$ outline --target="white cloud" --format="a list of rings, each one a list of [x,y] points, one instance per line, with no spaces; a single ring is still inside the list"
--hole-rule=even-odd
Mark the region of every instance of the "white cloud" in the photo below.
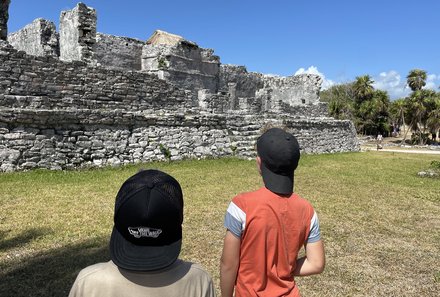
[[[316,66],[311,66],[307,69],[301,68],[296,71],[295,74],[295,75],[304,74],[314,74],[318,75],[323,76],[323,74],[319,72]]]
[[[440,75],[432,74],[428,74],[427,77],[426,84],[424,88],[427,89],[431,89],[433,90],[438,91],[438,87],[440,83]]]
[[[387,91],[391,99],[396,99],[408,96],[411,92],[411,89],[407,85],[406,76],[402,79],[399,73],[393,70],[389,71],[380,73],[379,76],[374,78],[375,83],[372,85],[377,89]],[[424,89],[430,89],[438,91],[438,86],[440,83],[440,75],[432,74],[427,75],[426,84]]]
[[[322,87],[321,85],[322,90],[325,90],[329,88],[334,85],[335,85],[335,82],[331,80],[325,78],[325,75],[318,70],[317,67],[313,66],[311,66],[307,69],[301,68],[296,71],[294,75],[305,74],[313,74],[321,76],[323,80]]]
[[[381,72],[378,76],[373,78],[374,82],[373,84],[374,88],[388,92],[391,99],[396,99],[408,96],[411,90],[408,87],[406,83],[406,79],[402,79],[400,75],[397,71],[392,70],[387,72]]]
[[[402,98],[407,96],[411,93],[411,89],[407,85],[406,76],[402,77],[396,70],[391,70],[386,72],[382,72],[377,76],[372,78],[374,79],[373,88],[385,91],[389,94],[391,100]],[[344,82],[336,82],[332,80],[326,78],[324,74],[319,71],[317,67],[311,65],[308,69],[301,68],[296,71],[294,75],[305,74],[313,74],[321,76],[323,80],[322,86],[322,90],[325,90],[336,84],[342,83]],[[439,92],[440,78],[440,74],[428,74],[426,82],[424,89],[431,89]]]

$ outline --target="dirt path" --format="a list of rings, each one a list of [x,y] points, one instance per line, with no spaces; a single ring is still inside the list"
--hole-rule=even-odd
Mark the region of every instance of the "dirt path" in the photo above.
[[[440,155],[440,150],[436,150],[418,149],[414,150],[410,149],[393,149],[385,148],[383,149],[378,150],[374,149],[370,149],[371,151],[382,152],[390,152],[405,153],[424,154],[435,154]]]
[[[425,154],[440,155],[440,147],[434,149],[430,149],[429,146],[419,147],[421,146],[409,146],[411,145],[400,146],[401,139],[394,137],[388,137],[383,139],[382,144],[382,149],[377,150],[377,144],[375,140],[371,139],[365,140],[360,139],[361,141],[361,150],[364,151],[387,152],[405,153],[420,154]]]

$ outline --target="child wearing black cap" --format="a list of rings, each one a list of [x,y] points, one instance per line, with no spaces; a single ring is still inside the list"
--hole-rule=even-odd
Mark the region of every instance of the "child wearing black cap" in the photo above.
[[[324,248],[321,238],[318,218],[311,204],[293,192],[294,178],[294,172],[297,167],[300,156],[300,149],[296,138],[290,133],[278,128],[272,128],[263,133],[257,142],[257,164],[265,186],[254,192],[243,193],[233,198],[226,212],[224,224],[227,230],[224,241],[220,273],[221,277],[220,284],[222,297],[232,297],[235,289],[235,297],[268,296],[301,296],[293,277],[322,273],[325,263]],[[307,254],[303,258],[298,258],[298,253],[303,245]]]
[[[85,296],[90,297],[104,296],[108,297],[139,296],[158,296],[179,297],[184,296],[211,297],[215,296],[212,279],[206,271],[197,264],[177,259],[181,250],[182,236],[183,208],[183,196],[181,188],[177,180],[165,173],[157,170],[146,170],[138,172],[123,183],[116,197],[114,217],[114,225],[110,241],[110,249],[111,261],[92,265],[80,271],[68,296],[73,297]]]

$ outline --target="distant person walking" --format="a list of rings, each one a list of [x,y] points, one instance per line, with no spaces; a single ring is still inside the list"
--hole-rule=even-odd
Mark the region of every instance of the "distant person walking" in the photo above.
[[[377,136],[376,143],[377,141],[377,150],[378,150],[383,148],[382,144],[383,138],[381,133],[380,132]]]
[[[180,185],[174,178],[163,172],[156,170],[146,170],[138,173],[126,180],[120,189],[116,198],[114,218],[114,225],[110,241],[110,247],[111,261],[92,265],[82,270],[77,277],[70,292],[69,297],[125,297],[149,296],[154,297],[215,297],[212,279],[206,271],[196,264],[177,259],[181,250],[182,236],[183,208],[183,197]]]
[[[224,240],[224,245],[221,260],[220,279],[221,293],[223,297],[232,297],[235,291],[235,297],[270,296],[301,296],[293,276],[304,276],[322,273],[325,263],[324,246],[321,237],[318,218],[311,204],[293,192],[294,180],[294,171],[297,167],[300,157],[300,150],[296,138],[290,133],[278,128],[272,128],[261,135],[257,142],[257,164],[265,186],[256,191],[240,194],[232,199],[226,212],[224,224],[227,230]],[[304,245],[306,255],[298,259],[298,252]]]

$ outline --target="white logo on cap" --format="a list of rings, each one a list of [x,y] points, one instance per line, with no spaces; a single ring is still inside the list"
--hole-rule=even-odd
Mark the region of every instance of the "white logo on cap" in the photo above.
[[[162,232],[162,230],[160,229],[151,228],[147,227],[128,227],[129,233],[135,237],[136,238],[146,237],[153,238],[157,238]]]

